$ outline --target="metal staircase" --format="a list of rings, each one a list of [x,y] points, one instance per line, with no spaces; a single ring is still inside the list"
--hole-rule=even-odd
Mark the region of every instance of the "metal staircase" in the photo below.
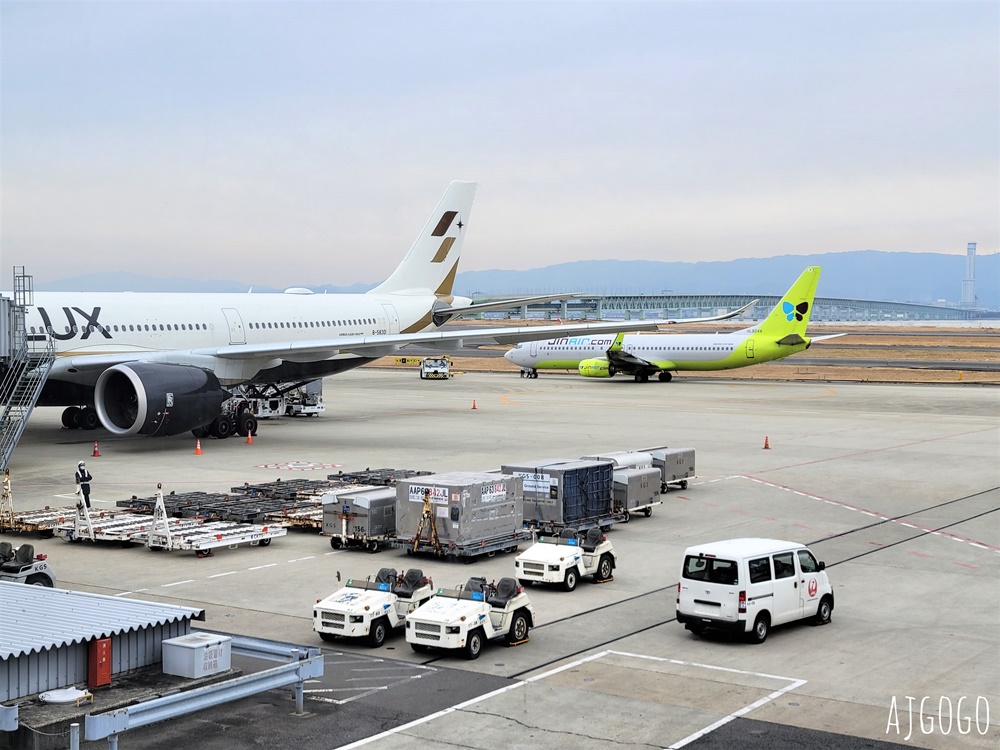
[[[55,358],[53,343],[49,336],[39,339],[27,335],[25,320],[26,308],[33,303],[33,288],[32,277],[25,275],[23,267],[14,267],[14,300],[0,297],[0,471],[6,469],[30,415],[40,395]]]

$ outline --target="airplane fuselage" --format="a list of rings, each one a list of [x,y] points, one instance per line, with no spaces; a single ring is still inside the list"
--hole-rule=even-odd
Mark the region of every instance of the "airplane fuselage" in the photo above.
[[[26,325],[28,337],[37,340],[51,337],[57,358],[49,380],[93,386],[102,369],[78,366],[91,362],[90,357],[132,355],[155,361],[158,353],[170,352],[170,361],[213,368],[222,383],[273,382],[300,377],[318,377],[354,367],[372,359],[332,348],[329,352],[297,355],[291,350],[276,358],[272,352],[260,357],[224,358],[215,355],[219,347],[286,342],[293,347],[294,342],[415,332],[435,328],[429,315],[436,298],[426,295],[374,295],[150,293],[43,293],[34,293],[34,306],[27,308]]]
[[[654,365],[653,370],[674,371],[711,371],[737,368],[779,359],[807,348],[808,342],[795,345],[779,345],[756,333],[754,328],[730,333],[696,334],[627,334],[622,338],[621,352]],[[525,369],[544,370],[576,370],[587,360],[605,358],[615,339],[615,335],[601,336],[570,337],[523,343],[508,352],[507,359]],[[628,367],[618,367],[620,372],[631,372]]]

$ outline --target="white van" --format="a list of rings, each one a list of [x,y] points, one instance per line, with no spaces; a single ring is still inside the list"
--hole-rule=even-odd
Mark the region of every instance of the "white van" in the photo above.
[[[770,539],[741,538],[698,545],[685,550],[678,587],[676,611],[678,621],[695,634],[711,629],[743,634],[752,642],[762,644],[772,626],[811,617],[818,624],[829,623],[834,605],[834,597],[823,562],[818,562],[810,550],[800,543]]]

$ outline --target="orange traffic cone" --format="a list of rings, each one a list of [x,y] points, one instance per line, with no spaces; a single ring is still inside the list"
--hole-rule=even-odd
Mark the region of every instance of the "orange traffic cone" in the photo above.
[[[763,449],[767,450],[770,449],[768,437],[766,435],[765,437],[765,442],[763,448]]]
[[[245,442],[248,444],[253,444],[252,433],[248,432],[247,437]]]
[[[197,439],[196,446],[196,448],[194,452],[194,455],[202,455],[203,453],[201,448],[200,439]]]
[[[92,456],[95,457],[99,457],[102,455],[101,454],[98,447],[98,443],[99,442],[95,441]]]
[[[472,410],[476,410],[477,408],[476,404],[476,400],[474,398],[472,406]]]

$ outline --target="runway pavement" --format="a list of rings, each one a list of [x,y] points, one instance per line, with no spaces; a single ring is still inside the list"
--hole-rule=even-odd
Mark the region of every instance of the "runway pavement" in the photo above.
[[[221,491],[244,483],[380,467],[446,470],[497,469],[501,463],[655,445],[697,448],[698,478],[684,491],[670,491],[651,516],[615,526],[609,534],[621,559],[613,582],[566,592],[536,586],[529,591],[540,620],[528,643],[511,649],[491,644],[476,662],[436,653],[414,654],[398,634],[377,651],[346,643],[326,644],[326,676],[307,690],[308,718],[292,718],[290,693],[278,691],[121,736],[120,747],[158,748],[198,742],[202,748],[273,746],[405,748],[446,747],[860,747],[991,748],[997,745],[1000,702],[997,646],[1000,629],[1000,390],[977,386],[677,381],[672,388],[641,390],[566,375],[528,381],[509,374],[467,374],[448,381],[420,381],[415,372],[364,370],[326,379],[323,417],[263,422],[252,446],[239,439],[202,441],[203,455],[194,456],[194,438],[112,441],[106,433],[61,431],[58,410],[37,409],[10,466],[19,508],[71,503],[74,465],[85,458],[94,477],[94,506],[163,489]],[[33,539],[67,588],[206,607],[208,629],[320,645],[311,628],[311,604],[338,587],[336,576],[365,576],[384,566],[420,566],[439,585],[453,586],[476,574],[492,579],[513,573],[512,557],[501,555],[470,565],[411,559],[400,552],[333,551],[324,536],[291,532],[267,548],[222,549],[212,557]],[[758,647],[721,637],[695,638],[673,620],[681,552],[691,544],[737,536],[766,536],[808,542],[827,564],[837,601],[831,625],[779,627]],[[97,438],[101,457],[90,456]]]

